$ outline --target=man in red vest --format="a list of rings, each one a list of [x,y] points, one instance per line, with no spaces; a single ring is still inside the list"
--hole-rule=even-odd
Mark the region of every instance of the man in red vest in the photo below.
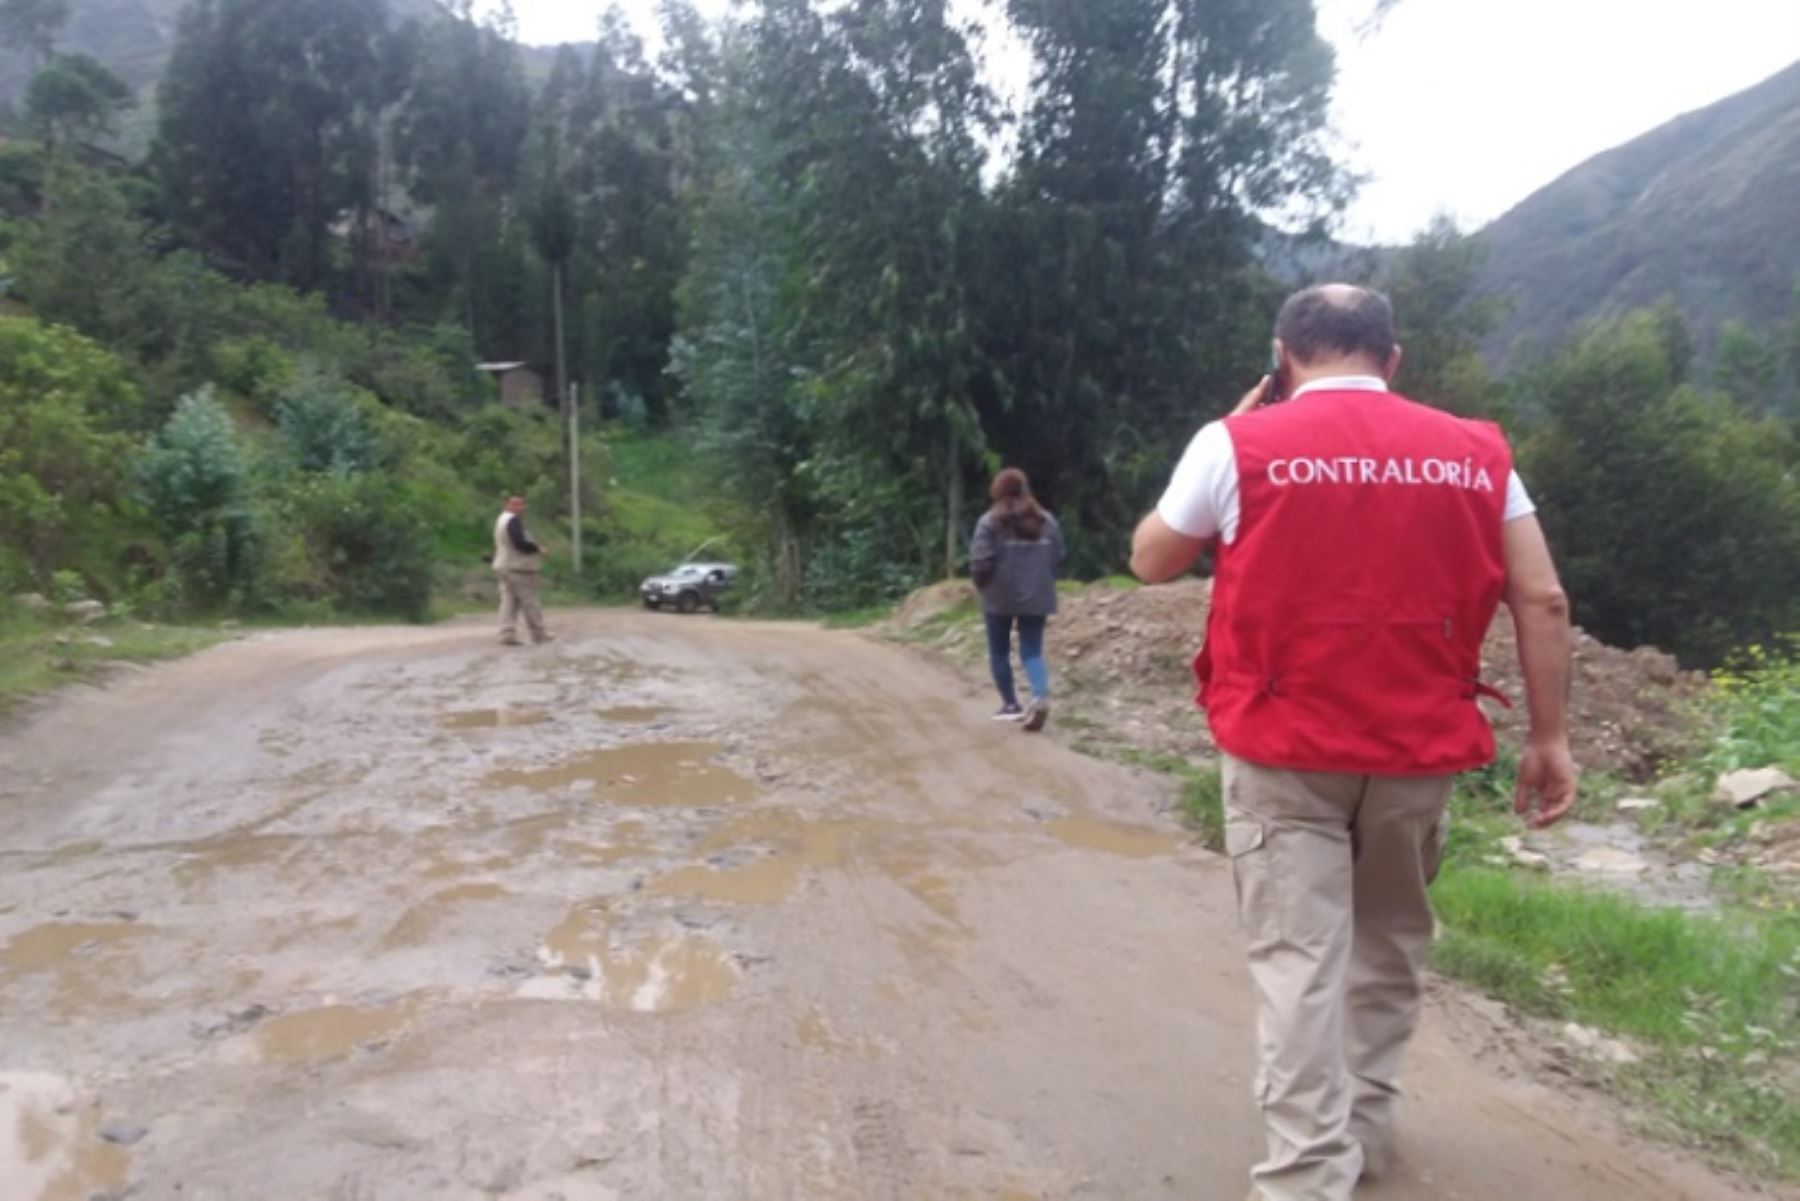
[[[1420,1014],[1419,968],[1434,929],[1426,889],[1438,866],[1454,775],[1491,762],[1496,744],[1477,698],[1497,695],[1480,680],[1482,642],[1502,598],[1512,612],[1531,720],[1517,780],[1516,807],[1534,829],[1552,825],[1573,807],[1577,784],[1565,728],[1570,610],[1533,508],[1500,429],[1416,404],[1387,389],[1401,359],[1391,306],[1379,292],[1334,284],[1299,292],[1284,303],[1275,325],[1276,372],[1191,442],[1163,499],[1134,535],[1132,570],[1148,583],[1186,573],[1206,548],[1216,548],[1216,573],[1205,644],[1196,664],[1201,702],[1224,758],[1227,842],[1259,1005],[1258,1099],[1267,1121],[1269,1157],[1252,1171],[1253,1200],[1338,1201],[1389,1163],[1400,1060]]]

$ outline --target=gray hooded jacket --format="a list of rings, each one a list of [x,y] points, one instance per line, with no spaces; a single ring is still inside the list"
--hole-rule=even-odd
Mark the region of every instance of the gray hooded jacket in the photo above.
[[[975,529],[970,550],[970,568],[976,579],[986,581],[977,585],[985,613],[1012,616],[1046,616],[1057,612],[1056,576],[1067,552],[1061,529],[1055,518],[1046,511],[1043,533],[1036,541],[1026,540],[1007,528],[1007,523],[990,511],[982,516]]]

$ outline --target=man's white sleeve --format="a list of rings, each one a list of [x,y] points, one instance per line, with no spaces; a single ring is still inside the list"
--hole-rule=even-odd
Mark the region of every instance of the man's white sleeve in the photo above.
[[[1191,538],[1208,539],[1218,535],[1228,543],[1235,538],[1239,512],[1238,481],[1235,454],[1228,430],[1222,422],[1213,422],[1203,427],[1188,446],[1156,510],[1168,527]]]
[[[1536,513],[1536,507],[1516,470],[1509,474],[1503,519],[1503,523],[1510,522]]]

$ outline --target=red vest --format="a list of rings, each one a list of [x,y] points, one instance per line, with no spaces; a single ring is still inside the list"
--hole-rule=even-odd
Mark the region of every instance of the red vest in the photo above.
[[[1430,775],[1460,772],[1492,761],[1495,740],[1475,697],[1493,692],[1479,681],[1480,649],[1505,585],[1502,523],[1512,455],[1498,427],[1454,417],[1388,393],[1344,390],[1314,392],[1228,421],[1239,476],[1240,519],[1234,543],[1220,546],[1205,645],[1194,667],[1215,743],[1239,759],[1279,768],[1384,775]]]

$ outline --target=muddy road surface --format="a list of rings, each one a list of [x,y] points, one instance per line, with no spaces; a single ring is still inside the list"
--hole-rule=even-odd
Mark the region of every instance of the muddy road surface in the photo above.
[[[0,1199],[259,1201],[458,1199],[1064,1199],[1240,1201],[1261,1139],[1249,1096],[1253,1026],[1226,865],[1182,838],[1161,783],[985,720],[991,702],[942,668],[849,633],[620,612],[560,614],[561,641],[540,649],[498,648],[486,625],[268,633],[61,698],[0,739]],[[1528,1080],[1468,1007],[1450,993],[1432,1007],[1414,1059],[1403,1172],[1367,1195],[1407,1201],[1663,1201],[1750,1196],[1674,1154],[1627,1137],[1602,1105]]]

